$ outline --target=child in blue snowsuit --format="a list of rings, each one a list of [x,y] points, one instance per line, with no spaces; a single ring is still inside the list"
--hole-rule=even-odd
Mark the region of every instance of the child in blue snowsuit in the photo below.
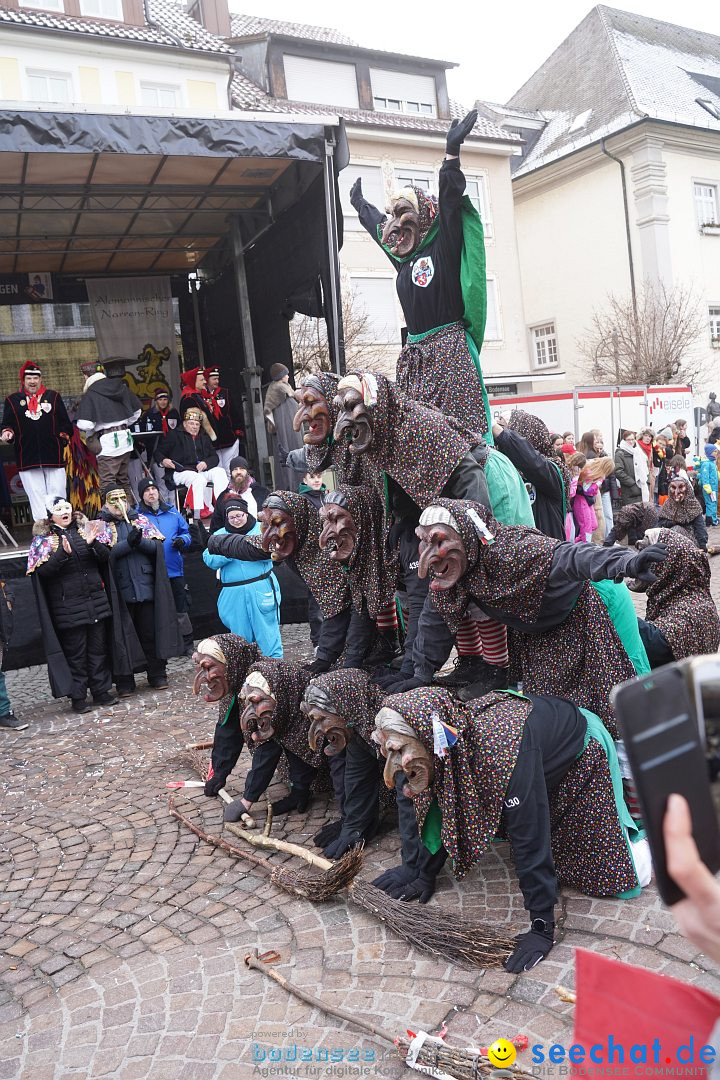
[[[282,658],[283,654],[279,623],[280,601],[280,588],[272,568],[272,561],[259,551],[259,557],[251,561],[229,558],[220,554],[212,554],[207,548],[203,553],[203,559],[207,566],[218,572],[222,586],[218,599],[218,613],[223,623],[231,632],[257,644],[265,657]],[[249,514],[247,504],[238,496],[223,505],[225,526],[214,535],[237,534],[248,537],[259,536],[260,528],[255,518]]]
[[[705,506],[706,524],[718,525],[718,478],[717,459],[720,448],[716,445],[705,445],[705,459],[701,462],[699,472],[699,482],[703,494]]]

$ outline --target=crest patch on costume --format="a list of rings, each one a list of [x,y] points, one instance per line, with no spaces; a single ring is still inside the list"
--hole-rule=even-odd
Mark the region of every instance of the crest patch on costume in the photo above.
[[[217,399],[217,403],[220,408],[224,408],[226,403],[226,399],[223,397],[218,397]]]
[[[431,257],[426,256],[419,259],[413,264],[412,271],[412,280],[415,285],[422,288],[427,287],[433,279],[434,275],[434,265]]]
[[[167,422],[168,426],[168,428],[173,429],[175,429],[177,424],[177,419],[175,418],[169,418]]]

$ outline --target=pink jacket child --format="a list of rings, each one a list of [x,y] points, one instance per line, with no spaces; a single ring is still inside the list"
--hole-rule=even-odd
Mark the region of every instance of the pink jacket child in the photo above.
[[[572,510],[576,528],[575,542],[591,542],[593,532],[597,529],[598,524],[594,506],[595,500],[599,487],[596,482],[582,483],[582,473],[579,478],[576,493],[572,500]]]

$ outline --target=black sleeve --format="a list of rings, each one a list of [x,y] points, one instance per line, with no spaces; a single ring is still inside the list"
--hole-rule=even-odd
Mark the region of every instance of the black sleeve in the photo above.
[[[174,461],[173,452],[173,441],[171,435],[164,435],[158,440],[154,455],[155,462],[160,465],[165,457]]]
[[[574,582],[609,580],[622,580],[627,564],[638,552],[620,547],[601,547],[590,544],[576,544],[568,542],[560,542],[555,550],[548,579],[548,587]]]
[[[237,763],[244,744],[244,739],[239,721],[237,696],[231,707],[229,715],[224,723],[218,723],[215,728],[211,758],[214,776],[226,780]]]
[[[346,637],[346,648],[344,668],[361,668],[365,656],[373,641],[375,630],[375,623],[369,616],[366,610],[359,612],[352,607],[350,622]]]
[[[381,777],[379,762],[371,747],[355,734],[348,743],[346,751],[344,785],[343,827],[350,833],[359,837],[365,834],[377,820],[379,811],[379,797]]]
[[[18,431],[15,413],[10,402],[10,398],[5,398],[2,422],[2,429],[12,430],[17,437]]]
[[[268,555],[263,550],[248,542],[246,538],[238,534],[220,534],[211,534],[208,540],[207,549],[211,554],[244,561],[260,561],[268,559]]]
[[[418,622],[412,653],[412,660],[414,676],[429,683],[436,671],[440,669],[447,660],[454,644],[454,639],[446,623],[433,606],[430,595],[427,595]]]
[[[558,467],[546,457],[534,449],[528,441],[513,431],[506,429],[496,438],[496,447],[509,459],[528,482],[532,483],[538,492],[546,496],[562,499],[563,481]]]
[[[380,243],[378,236],[377,226],[383,224],[386,219],[386,215],[378,210],[374,205],[363,199],[358,215],[360,221],[363,227],[378,244]]]
[[[708,536],[707,529],[704,518],[704,514],[700,514],[691,522],[697,546],[703,550],[707,550]]]
[[[57,393],[55,408],[55,412],[58,432],[71,437],[73,432],[73,426],[70,420],[64,403],[61,395]]]
[[[450,254],[456,253],[459,260],[463,240],[461,202],[466,186],[465,177],[461,169],[459,159],[451,159],[443,162],[439,172],[439,234],[443,240],[443,246]]]
[[[323,618],[321,625],[316,655],[317,659],[334,663],[340,656],[345,648],[345,644],[352,613],[352,609],[350,605],[344,610],[329,618]]]
[[[41,577],[52,577],[61,572],[64,565],[70,561],[72,556],[65,552],[60,541],[57,549],[52,553],[46,561],[36,567],[35,572]]]
[[[405,586],[408,602],[408,619],[405,631],[405,655],[400,671],[410,677],[414,676],[414,647],[429,588],[429,578],[419,578],[418,573],[418,539],[413,535],[411,539],[405,535],[401,539],[399,547],[400,562],[403,572]]]
[[[513,861],[525,907],[533,918],[541,917],[551,921],[557,896],[557,881],[551,847],[550,813],[541,752],[533,747],[525,735],[504,798],[503,822],[512,848]]]

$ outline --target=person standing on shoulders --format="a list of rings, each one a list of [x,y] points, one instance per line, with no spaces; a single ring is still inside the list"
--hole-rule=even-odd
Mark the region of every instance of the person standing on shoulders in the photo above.
[[[2,442],[14,444],[15,457],[21,481],[29,500],[33,521],[41,521],[47,517],[46,502],[48,497],[58,496],[65,497],[67,492],[67,482],[64,460],[65,449],[74,431],[61,396],[57,391],[44,387],[40,366],[29,360],[20,369],[20,390],[5,398],[1,437]]]

